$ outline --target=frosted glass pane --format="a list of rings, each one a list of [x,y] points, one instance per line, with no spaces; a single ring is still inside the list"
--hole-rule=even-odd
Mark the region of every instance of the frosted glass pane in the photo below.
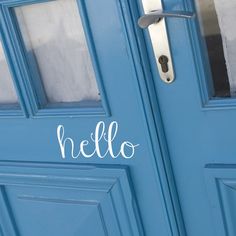
[[[18,100],[17,97],[16,93],[14,89],[12,78],[8,67],[2,45],[0,42],[0,104],[11,104],[18,103],[17,100]]]
[[[79,13],[77,4],[75,0],[58,0],[48,2],[22,6],[15,8],[15,12],[28,55],[30,59],[30,63],[32,68],[36,66],[44,88],[47,99],[50,103],[65,102],[99,101],[100,97],[91,60],[86,41]]]
[[[208,53],[211,69],[215,90],[215,97],[227,97],[236,96],[236,33],[235,29],[236,15],[235,13],[236,9],[236,1],[230,0],[196,0],[197,7],[202,33],[206,41]]]
[[[216,11],[217,13],[223,41],[224,52],[224,56],[225,56],[228,74],[229,79],[231,96],[235,96],[236,94],[236,33],[235,28],[236,16],[235,11],[236,13],[236,2],[232,0],[224,1],[226,0],[215,0]]]

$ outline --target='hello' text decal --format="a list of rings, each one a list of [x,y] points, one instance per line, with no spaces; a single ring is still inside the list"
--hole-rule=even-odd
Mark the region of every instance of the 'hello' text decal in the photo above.
[[[59,125],[57,128],[57,137],[60,148],[61,155],[64,160],[66,157],[66,153],[70,153],[71,157],[74,159],[81,157],[89,158],[94,157],[105,158],[103,157],[109,156],[112,158],[122,157],[126,159],[129,159],[135,156],[135,150],[140,144],[134,144],[129,141],[123,141],[117,150],[117,144],[115,144],[115,140],[118,132],[119,127],[118,126],[118,122],[114,121],[110,123],[108,127],[106,132],[105,122],[101,121],[96,124],[95,131],[90,134],[90,139],[85,139],[81,141],[75,151],[75,147],[74,140],[70,137],[65,137],[65,129],[63,125]],[[66,150],[67,147],[70,150]]]

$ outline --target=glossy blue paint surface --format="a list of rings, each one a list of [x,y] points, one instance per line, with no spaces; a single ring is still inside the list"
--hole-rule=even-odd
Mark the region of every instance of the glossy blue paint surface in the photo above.
[[[92,235],[96,234],[101,235],[143,235],[136,206],[131,192],[127,168],[121,166],[117,168],[111,166],[108,168],[99,166],[67,165],[41,164],[1,163],[1,203],[2,213],[1,224],[3,228],[4,235],[33,235],[50,235],[54,234],[61,235]],[[12,228],[7,228],[5,222],[6,220],[12,221],[12,212],[14,215],[14,220]],[[8,210],[2,207],[8,202]]]
[[[20,99],[21,109],[24,115],[20,118],[10,113],[0,118],[0,205],[3,216],[0,220],[0,232],[3,236],[28,235],[95,235],[100,236],[107,235],[111,236],[122,235],[145,235],[149,236],[160,235],[166,236],[177,235],[186,235],[177,196],[166,143],[154,85],[150,71],[148,58],[143,33],[136,24],[139,15],[138,2],[121,0],[101,0],[98,4],[94,4],[94,0],[78,0],[78,6],[81,12],[94,65],[97,71],[97,81],[103,94],[102,98],[103,102],[100,110],[87,107],[60,108],[61,106],[48,108],[40,106],[39,96],[28,67],[23,45],[19,35],[11,8],[22,4],[33,3],[33,1],[18,1],[9,0],[1,1],[0,16],[1,21],[0,26],[5,50],[15,82],[15,86]],[[114,158],[108,155],[102,159],[95,154],[90,158],[80,157],[73,160],[67,144],[66,158],[62,158],[56,132],[58,125],[63,125],[65,129],[65,135],[74,140],[76,150],[82,140],[89,139],[99,121],[103,121],[107,128],[112,121],[119,123],[119,131],[113,143],[114,150],[119,149],[121,143],[128,140],[139,145],[132,159],[126,159],[121,156]],[[100,142],[101,150],[106,149],[107,142]],[[92,152],[93,148],[91,144],[86,150]]]
[[[205,169],[206,180],[208,193],[210,198],[210,205],[212,208],[212,218],[213,224],[217,225],[217,227],[214,227],[214,234],[218,236],[219,235],[235,235],[236,231],[235,224],[235,209],[236,211],[235,205],[236,191],[235,193],[236,187],[236,173],[235,164],[230,164],[232,165],[226,164],[227,165],[221,164],[214,164],[210,165],[207,165]]]

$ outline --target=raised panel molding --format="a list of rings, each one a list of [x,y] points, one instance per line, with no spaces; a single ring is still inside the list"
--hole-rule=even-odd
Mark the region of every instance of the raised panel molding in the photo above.
[[[236,165],[230,165],[216,164],[214,165],[207,165],[205,170],[206,170],[206,185],[209,197],[210,204],[212,217],[213,221],[212,226],[214,225],[215,235],[218,236],[236,236],[236,227],[235,223],[236,211]]]
[[[51,235],[64,235],[63,231],[69,233],[66,235],[79,235],[88,236],[92,235],[103,236],[115,235],[134,236],[143,235],[143,233],[137,207],[131,190],[127,167],[121,166],[118,168],[111,166],[66,165],[58,164],[7,163],[0,162],[0,208],[1,212],[0,223],[0,235],[6,236]],[[45,223],[48,227],[44,228]]]

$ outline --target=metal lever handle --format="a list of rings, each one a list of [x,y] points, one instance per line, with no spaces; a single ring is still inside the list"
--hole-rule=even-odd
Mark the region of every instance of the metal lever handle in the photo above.
[[[191,12],[183,11],[169,11],[171,12],[159,10],[154,10],[156,11],[151,11],[150,13],[146,14],[139,18],[138,23],[139,26],[144,29],[145,28],[146,28],[152,24],[158,23],[162,18],[167,17],[184,18],[191,18],[195,17],[195,13]]]

